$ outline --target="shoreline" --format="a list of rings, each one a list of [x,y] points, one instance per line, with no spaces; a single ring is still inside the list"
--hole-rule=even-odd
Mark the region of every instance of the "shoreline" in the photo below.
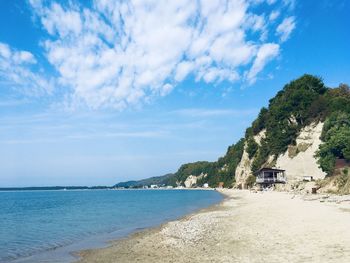
[[[255,193],[247,191],[222,189],[218,191],[226,197],[219,203],[186,216],[178,220],[168,222],[156,227],[140,231],[118,240],[110,242],[108,247],[100,249],[85,250],[75,254],[80,256],[79,262],[89,263],[96,262],[350,262],[350,199],[343,202],[321,202],[322,197],[311,199],[285,192],[263,192]]]
[[[17,257],[13,259],[8,259],[8,262],[47,262],[51,261],[58,262],[76,262],[79,258],[79,251],[100,249],[109,247],[114,242],[125,239],[136,233],[146,231],[150,229],[154,229],[165,224],[170,221],[179,220],[192,214],[212,206],[214,206],[222,202],[226,197],[221,193],[212,189],[205,188],[187,189],[170,189],[160,188],[158,189],[119,189],[114,191],[137,191],[152,192],[165,191],[169,192],[176,191],[178,192],[183,190],[183,192],[190,190],[191,192],[198,191],[215,191],[208,196],[214,195],[214,199],[210,202],[210,198],[204,202],[199,199],[196,201],[192,202],[188,200],[190,204],[187,209],[182,209],[183,211],[168,213],[169,215],[164,217],[164,212],[159,216],[153,216],[155,220],[145,221],[141,224],[133,223],[134,227],[125,228],[125,224],[122,228],[118,228],[110,232],[102,232],[96,235],[87,236],[80,240],[75,241],[71,243],[63,244],[47,249],[38,252]],[[83,191],[81,190],[69,190],[61,192],[79,191]],[[183,206],[180,202],[179,206]]]
[[[182,216],[178,219],[167,221],[155,226],[143,228],[133,231],[124,236],[122,236],[116,239],[106,241],[103,247],[87,249],[76,251],[69,253],[77,260],[71,261],[74,263],[89,261],[91,259],[84,259],[91,253],[95,253],[102,250],[111,248],[117,244],[130,240],[140,238],[138,237],[149,235],[147,234],[155,233],[159,231],[168,224],[172,222],[179,222],[183,221],[188,220],[193,216],[197,214],[204,213],[209,211],[213,211],[220,208],[223,203],[232,197],[224,191],[226,189],[206,188],[202,188],[198,187],[196,188],[180,188],[166,189],[162,188],[156,189],[113,189],[116,190],[143,190],[147,191],[152,190],[163,190],[167,191],[178,190],[200,190],[215,191],[222,195],[223,199],[217,203]],[[100,262],[98,260],[91,262]]]

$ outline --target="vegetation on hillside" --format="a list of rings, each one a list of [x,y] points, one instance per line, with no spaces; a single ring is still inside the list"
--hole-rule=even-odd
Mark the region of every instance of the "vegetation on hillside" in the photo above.
[[[302,128],[314,121],[323,118],[324,106],[322,102],[323,97],[327,90],[321,79],[310,75],[305,75],[300,78],[291,82],[284,86],[283,90],[279,91],[275,97],[269,101],[269,106],[261,110],[258,117],[253,123],[250,132],[245,133],[249,136],[257,135],[262,130],[266,131],[265,136],[262,140],[260,145],[253,156],[254,160],[252,166],[253,171],[260,169],[266,162],[269,156],[274,156],[275,158],[286,151],[289,145],[294,145],[298,134]]]
[[[318,187],[322,189],[323,193],[324,192],[335,194],[342,194],[340,195],[350,194],[350,174],[348,166],[347,168],[339,169],[334,172],[334,176],[329,176],[322,180],[316,182]]]
[[[194,175],[207,174],[207,177],[200,179],[198,184],[208,182],[210,186],[217,186],[219,182],[224,182],[225,188],[230,186],[234,183],[235,170],[238,164],[241,159],[245,142],[248,144],[246,149],[250,159],[253,159],[252,170],[256,171],[266,164],[268,157],[271,155],[276,157],[287,150],[288,145],[294,144],[299,131],[305,126],[315,120],[324,118],[326,108],[323,102],[323,98],[328,89],[325,86],[320,78],[309,75],[305,75],[300,78],[291,82],[284,87],[274,98],[270,100],[268,108],[262,108],[257,118],[246,131],[245,138],[240,140],[237,144],[231,146],[224,157],[220,158],[217,162],[200,162],[183,165],[176,174],[178,180],[182,182],[190,175]],[[265,136],[260,140],[260,145],[255,141],[253,137],[265,129]],[[249,180],[253,182],[254,178]]]
[[[270,100],[267,108],[262,108],[257,118],[246,131],[245,138],[240,141],[234,149],[235,157],[231,167],[227,172],[216,170],[225,164],[226,154],[222,159],[221,164],[216,166],[211,172],[216,171],[216,179],[210,172],[210,182],[214,185],[219,181],[223,181],[228,182],[224,185],[230,185],[234,180],[235,169],[238,164],[242,154],[245,141],[247,145],[246,149],[250,159],[252,159],[252,172],[256,171],[265,165],[273,165],[267,163],[269,156],[276,158],[287,150],[289,145],[295,145],[297,136],[302,128],[314,122],[325,121],[321,139],[324,143],[320,147],[317,156],[320,167],[330,175],[333,173],[336,158],[342,158],[350,160],[350,90],[347,85],[342,84],[337,88],[327,88],[324,84],[321,78],[310,75],[303,75],[303,76],[289,83]],[[259,134],[264,129],[265,133],[259,144],[254,140],[254,136]],[[250,181],[254,181],[252,177]]]
[[[338,88],[333,89],[329,89],[325,96],[325,100],[327,116],[322,132],[321,139],[324,143],[320,147],[316,155],[319,164],[323,171],[324,171],[329,175],[333,175],[335,164],[337,158],[350,161],[350,87],[342,83]]]
[[[259,146],[256,141],[255,141],[253,137],[249,137],[249,139],[247,141],[247,148],[246,148],[249,158],[252,159],[256,153],[259,147]]]
[[[350,114],[343,112],[335,112],[330,115],[325,122],[321,137],[324,142],[320,147],[316,155],[319,159],[318,161],[321,168],[329,175],[333,174],[335,163],[337,158],[343,159],[350,160]]]
[[[120,182],[113,186],[113,187],[122,188],[120,187],[127,188],[140,188],[144,186],[157,185],[161,186],[162,185],[169,185],[176,186],[176,181],[174,176],[175,175],[170,173],[162,176],[158,176],[140,180],[136,181],[132,181]]]
[[[201,186],[205,183],[208,183],[210,187],[217,187],[220,181],[224,183],[224,187],[232,187],[234,182],[234,177],[235,171],[237,166],[240,161],[243,151],[244,144],[244,140],[242,139],[235,144],[229,147],[226,154],[215,162],[200,162],[190,163],[182,165],[179,169],[175,174],[177,182],[183,183],[189,175],[202,176],[197,182],[197,186]]]
[[[167,179],[167,183],[173,185],[182,184],[189,175],[199,176],[204,175],[196,183],[200,186],[207,182],[211,187],[215,187],[222,181],[225,187],[231,187],[235,180],[235,170],[241,159],[245,144],[248,155],[252,161],[252,171],[255,172],[263,166],[272,165],[279,155],[287,151],[289,145],[296,145],[296,139],[301,129],[310,124],[320,121],[325,122],[321,138],[323,142],[315,156],[321,168],[329,175],[333,174],[336,158],[342,158],[350,160],[350,87],[342,83],[338,88],[327,88],[321,78],[306,74],[299,78],[290,82],[270,100],[267,108],[262,108],[257,118],[246,131],[245,137],[229,147],[226,154],[215,162],[196,162],[182,165],[176,173]],[[253,138],[264,130],[264,135],[258,144]],[[250,177],[248,182],[253,184],[256,178]],[[272,163],[268,163],[269,157],[273,157]]]
[[[295,145],[295,140],[301,129],[312,122],[325,121],[321,139],[324,143],[321,146],[316,156],[320,166],[329,176],[333,173],[336,158],[350,159],[350,88],[346,85],[342,84],[337,88],[332,89],[325,87],[321,79],[310,75],[305,75],[300,78],[289,83],[274,98],[270,100],[269,107],[262,109],[257,119],[253,122],[252,127],[247,130],[246,138],[248,134],[247,149],[250,158],[254,158],[251,170],[255,171],[262,167],[266,162],[269,156],[277,157],[286,151],[289,145]],[[262,141],[257,151],[252,145],[252,136],[258,134],[261,130],[266,130],[266,136]]]

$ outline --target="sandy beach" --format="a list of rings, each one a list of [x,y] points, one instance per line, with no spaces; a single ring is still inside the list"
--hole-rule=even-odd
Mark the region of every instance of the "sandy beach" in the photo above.
[[[349,197],[308,196],[294,195],[289,193],[275,192],[261,192],[255,193],[247,191],[229,190],[222,190],[227,197],[222,203],[188,216],[180,220],[167,223],[157,228],[143,231],[132,235],[125,239],[113,242],[109,247],[101,249],[80,252],[81,258],[79,262],[206,262],[345,262],[350,262],[350,201]]]

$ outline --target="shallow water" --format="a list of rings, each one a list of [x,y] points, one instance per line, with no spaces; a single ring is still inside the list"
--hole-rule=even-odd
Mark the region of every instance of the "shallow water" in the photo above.
[[[84,190],[80,191],[34,191],[0,192],[0,262],[14,261],[19,262],[69,261],[73,259],[69,252],[101,246],[105,241],[126,235],[139,229],[155,226],[167,221],[175,219],[197,210],[214,204],[222,200],[222,195],[214,191],[162,190]]]

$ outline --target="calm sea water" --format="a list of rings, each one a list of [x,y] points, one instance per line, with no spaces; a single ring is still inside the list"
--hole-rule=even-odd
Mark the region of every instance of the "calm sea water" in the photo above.
[[[82,249],[101,246],[104,242],[130,233],[137,230],[158,225],[166,221],[175,219],[199,209],[216,203],[222,200],[222,195],[214,191],[162,190],[120,190],[116,191],[106,190],[88,190],[86,191],[38,191],[0,192],[0,262],[37,262],[44,261],[54,262],[69,261],[73,259],[69,252]]]

